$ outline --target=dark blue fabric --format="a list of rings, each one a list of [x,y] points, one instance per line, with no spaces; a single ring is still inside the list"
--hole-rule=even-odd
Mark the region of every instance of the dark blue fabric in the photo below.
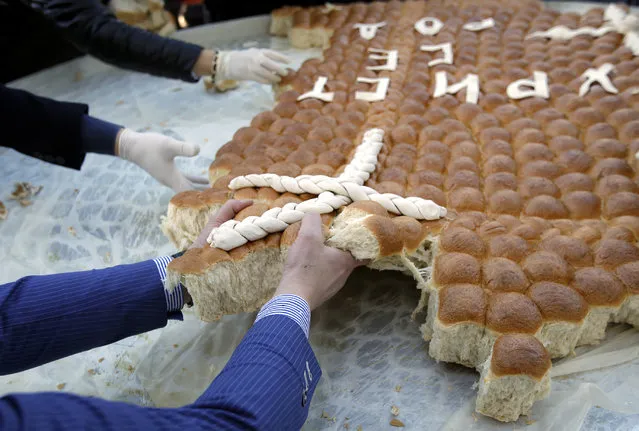
[[[152,260],[129,265],[122,265],[105,269],[49,275],[24,277],[12,283],[0,285],[0,374],[10,374],[37,366],[75,353],[111,343],[129,336],[165,326],[167,322],[167,310],[165,294],[156,265]]]
[[[189,82],[195,82],[199,79],[193,77],[191,72],[203,49],[203,47],[187,42],[160,36],[148,31],[128,25],[116,18],[113,13],[98,0],[23,0],[21,2],[38,12],[66,38],[82,51],[103,61],[124,68],[169,78],[179,79]]]
[[[81,122],[81,138],[85,151],[94,153],[115,155],[115,141],[119,131],[124,127],[119,125],[115,124],[95,118],[88,115],[83,115]]]
[[[172,409],[150,408],[61,393],[19,394],[6,396],[0,399],[0,428],[7,430],[193,430],[299,430],[307,418],[310,400],[321,375],[321,371],[303,331],[292,319],[281,315],[266,317],[255,324],[248,332],[223,370],[201,397],[194,404]],[[116,312],[113,306],[105,304],[105,308]],[[305,391],[309,400],[302,402]]]
[[[63,102],[37,96],[25,91],[10,88],[0,84],[0,130],[2,130],[2,139],[0,145],[12,148],[27,155],[49,162],[75,169],[79,169],[84,159],[86,152],[83,147],[81,136],[81,125],[82,117],[88,113],[88,106],[84,104]]]

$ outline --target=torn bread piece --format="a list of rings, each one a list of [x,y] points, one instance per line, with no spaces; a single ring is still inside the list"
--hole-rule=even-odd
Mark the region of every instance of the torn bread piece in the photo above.
[[[542,344],[534,336],[525,334],[507,334],[499,337],[495,342],[490,356],[484,363],[481,370],[476,408],[478,412],[504,422],[516,421],[520,415],[528,415],[534,402],[546,397],[550,390],[550,374],[551,362],[550,357]]]

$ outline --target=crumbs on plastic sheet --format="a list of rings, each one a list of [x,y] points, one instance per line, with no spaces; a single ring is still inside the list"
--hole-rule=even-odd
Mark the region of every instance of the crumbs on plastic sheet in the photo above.
[[[116,106],[119,106],[124,104],[126,102],[123,100],[119,100],[116,102]]]
[[[394,418],[390,421],[390,425],[394,427],[403,427],[405,426],[403,422],[401,420]]]
[[[391,407],[391,414],[394,416],[398,416],[400,412],[400,408],[394,405],[392,406]]]
[[[98,359],[98,363],[102,363],[105,359],[106,358],[102,357]]]
[[[89,375],[93,376],[97,374],[96,370],[94,369],[88,369],[87,372]]]
[[[66,387],[66,383],[61,383],[56,386],[56,387],[58,390],[62,390]]]
[[[335,416],[331,416],[323,410],[320,417],[326,419],[331,422],[334,423],[336,422],[336,418]]]
[[[401,385],[396,385],[394,389],[394,391],[399,393],[401,391],[402,387]]]
[[[75,237],[77,237],[77,233],[75,229],[73,228],[75,227],[70,226],[68,229],[69,234]]]
[[[6,219],[8,215],[8,211],[6,207],[2,201],[0,201],[0,220],[4,220]]]

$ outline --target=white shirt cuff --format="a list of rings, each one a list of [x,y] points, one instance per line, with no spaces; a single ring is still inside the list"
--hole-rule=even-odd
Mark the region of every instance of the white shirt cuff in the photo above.
[[[183,308],[184,302],[183,294],[181,285],[178,285],[170,292],[163,287],[167,308],[167,313],[178,312]],[[168,265],[173,259],[171,256],[164,256],[153,259],[156,265],[163,286],[166,279],[166,269]]]
[[[263,306],[256,317],[255,323],[266,317],[274,315],[280,315],[288,317],[298,324],[303,331],[307,339],[309,338],[310,320],[311,314],[309,305],[304,299],[296,295],[290,294],[283,294],[274,297]]]

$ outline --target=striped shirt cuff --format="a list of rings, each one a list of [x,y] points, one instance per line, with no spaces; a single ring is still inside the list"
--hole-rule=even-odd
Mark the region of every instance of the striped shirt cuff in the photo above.
[[[290,318],[299,325],[308,340],[309,335],[310,321],[311,314],[309,305],[304,299],[296,295],[290,294],[283,294],[274,297],[270,300],[262,307],[257,316],[255,322],[272,315],[282,315]]]
[[[167,276],[166,271],[167,265],[174,259],[170,256],[164,256],[153,259],[158,270],[165,296],[167,308],[167,313],[170,315],[177,312],[180,312],[184,304],[183,292],[181,284],[177,286],[170,292],[163,287]]]

